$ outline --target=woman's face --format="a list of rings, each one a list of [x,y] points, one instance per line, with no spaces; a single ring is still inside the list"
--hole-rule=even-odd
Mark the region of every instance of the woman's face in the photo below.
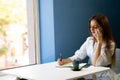
[[[101,27],[99,25],[95,20],[91,20],[90,25],[90,31],[93,37],[97,36],[96,35],[96,30],[100,30]]]

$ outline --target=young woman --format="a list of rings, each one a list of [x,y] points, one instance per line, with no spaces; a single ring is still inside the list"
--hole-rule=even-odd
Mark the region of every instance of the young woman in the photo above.
[[[79,50],[77,50],[73,56],[66,59],[60,60],[59,58],[57,61],[59,65],[62,65],[73,61],[74,60],[81,60],[85,58],[87,56],[89,57],[91,65],[96,66],[101,66],[110,67],[110,68],[114,66],[115,66],[115,51],[116,45],[114,40],[110,29],[110,25],[108,20],[106,16],[102,14],[98,14],[93,16],[89,19],[89,31],[90,35],[82,45]]]

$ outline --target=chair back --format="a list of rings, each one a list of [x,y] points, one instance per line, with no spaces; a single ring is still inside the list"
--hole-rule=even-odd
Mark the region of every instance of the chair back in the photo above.
[[[114,69],[116,73],[120,73],[120,48],[116,48],[116,65],[115,69]]]

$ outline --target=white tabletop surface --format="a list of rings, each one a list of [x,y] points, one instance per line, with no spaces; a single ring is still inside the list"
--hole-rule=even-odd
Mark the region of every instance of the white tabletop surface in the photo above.
[[[51,63],[40,64],[34,65],[23,67],[11,69],[2,71],[3,72],[19,76],[20,77],[22,77],[34,80],[70,80],[74,78],[82,77],[88,75],[100,72],[110,70],[110,68],[104,67],[95,67],[91,66],[87,68],[82,68],[82,70],[78,71],[73,71],[69,68],[58,68],[56,67],[57,63],[55,62],[49,62]]]

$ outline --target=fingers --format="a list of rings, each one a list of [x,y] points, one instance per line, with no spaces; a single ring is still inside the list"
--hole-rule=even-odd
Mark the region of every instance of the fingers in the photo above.
[[[99,37],[102,37],[103,33],[102,35],[102,30],[101,29],[97,29],[97,33]]]
[[[63,60],[61,60],[60,57],[57,61],[57,62],[59,65],[63,65]]]
[[[96,34],[98,38],[100,35],[101,37],[102,33],[101,29],[97,28],[95,31],[95,36]]]
[[[95,32],[97,41],[100,42],[102,42],[103,39],[102,38],[103,35],[101,30],[99,28],[95,30],[97,31]]]

